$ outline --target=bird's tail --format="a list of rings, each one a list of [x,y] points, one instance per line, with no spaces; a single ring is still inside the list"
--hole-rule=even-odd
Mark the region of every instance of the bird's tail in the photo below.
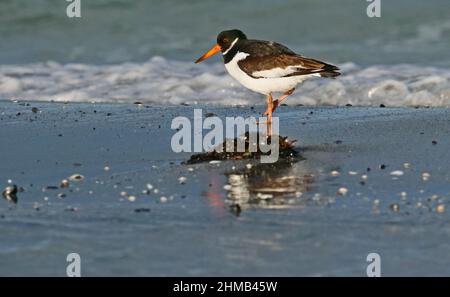
[[[325,65],[320,72],[320,76],[322,77],[329,78],[334,78],[342,74],[338,71],[341,70],[336,66],[329,64],[325,64]]]

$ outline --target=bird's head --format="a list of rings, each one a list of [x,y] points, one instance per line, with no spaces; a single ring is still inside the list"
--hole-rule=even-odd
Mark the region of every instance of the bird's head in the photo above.
[[[223,31],[217,36],[217,44],[202,56],[194,62],[198,63],[212,56],[218,52],[221,51],[222,53],[226,53],[238,40],[243,40],[248,38],[246,36],[242,31],[235,29],[231,30]]]

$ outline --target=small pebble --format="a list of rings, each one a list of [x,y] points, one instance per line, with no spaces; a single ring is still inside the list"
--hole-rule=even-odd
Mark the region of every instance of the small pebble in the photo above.
[[[80,174],[74,174],[68,178],[70,179],[68,180],[73,181],[82,181],[84,178],[84,176]]]
[[[330,176],[339,176],[340,175],[339,171],[334,170],[333,171],[332,170],[330,174],[332,175]]]
[[[404,172],[400,170],[395,170],[397,171],[393,171],[389,174],[392,176],[403,176],[404,174]]]
[[[341,187],[340,189],[339,187],[338,194],[343,196],[347,194],[348,193],[348,189],[344,187]]]
[[[146,187],[148,190],[152,190],[154,188],[152,184],[148,183],[146,186]]]
[[[430,179],[431,175],[431,174],[426,172],[422,174],[422,180],[424,181],[428,181]]]
[[[185,177],[180,177],[178,180],[180,184],[186,184],[187,178]]]
[[[438,195],[432,195],[429,200],[433,202],[436,202],[434,201],[438,200],[439,196],[438,198]]]
[[[43,188],[43,192],[45,192],[47,190],[56,190],[60,189],[56,186],[45,186],[47,187]]]
[[[399,212],[400,208],[399,204],[395,203],[390,205],[390,209],[395,212]]]
[[[438,205],[436,208],[436,212],[439,213],[444,213],[445,211],[445,205],[441,204],[442,205]]]
[[[406,192],[402,192],[400,193],[402,201],[406,201],[407,199],[407,193]]]
[[[12,203],[16,204],[18,200],[17,196],[18,188],[16,185],[12,185],[14,186],[10,186],[6,187],[2,193],[3,198]]]
[[[70,185],[69,181],[66,179],[65,179],[61,181],[60,187],[63,188],[68,188]]]
[[[404,163],[403,166],[406,170],[407,169],[411,167],[411,164],[409,163]]]
[[[104,171],[109,171],[110,169],[110,167],[109,166],[105,166],[104,169]]]
[[[246,168],[249,169],[253,168],[252,167],[252,165],[250,164],[246,164]]]
[[[163,196],[161,197],[160,198],[160,202],[162,203],[166,203],[168,201],[167,197]]]
[[[136,196],[131,195],[131,196],[128,197],[128,201],[133,202],[137,201],[136,200]]]
[[[149,208],[137,208],[139,209],[135,209],[134,212],[137,213],[147,213],[151,211]]]

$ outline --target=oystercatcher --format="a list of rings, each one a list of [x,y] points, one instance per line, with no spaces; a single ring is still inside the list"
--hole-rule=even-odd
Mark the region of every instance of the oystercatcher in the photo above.
[[[267,96],[267,109],[263,115],[267,117],[268,135],[272,134],[271,129],[272,115],[282,101],[294,92],[296,86],[306,80],[313,77],[320,77],[333,78],[340,75],[339,68],[333,65],[314,59],[304,57],[292,51],[285,46],[275,42],[258,40],[247,39],[246,35],[240,30],[235,29],[221,32],[217,37],[217,44],[194,63],[198,63],[208,58],[221,51],[223,56],[225,67],[230,75],[247,88],[253,91],[263,94]],[[277,100],[273,100],[272,93],[279,92],[284,93]]]

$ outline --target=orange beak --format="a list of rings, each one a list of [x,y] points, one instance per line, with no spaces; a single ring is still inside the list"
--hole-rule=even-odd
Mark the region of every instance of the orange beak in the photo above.
[[[201,62],[206,59],[212,56],[218,52],[222,50],[221,49],[220,45],[216,44],[215,46],[198,59],[194,62],[197,63]]]

